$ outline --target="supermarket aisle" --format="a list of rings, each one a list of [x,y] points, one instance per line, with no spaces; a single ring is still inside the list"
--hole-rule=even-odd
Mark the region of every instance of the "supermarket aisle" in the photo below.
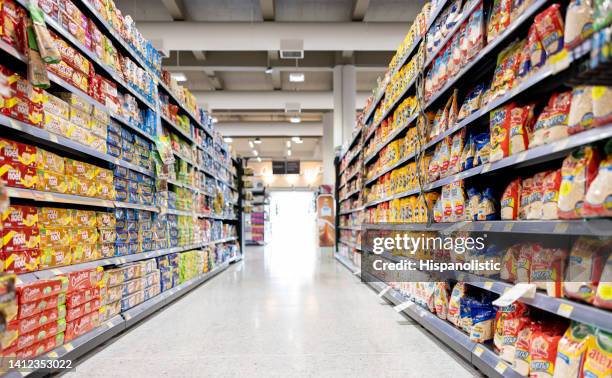
[[[265,251],[247,250],[247,258],[140,325],[77,366],[75,374],[80,377],[122,376],[129,377],[167,376],[178,377],[213,376],[340,376],[467,377],[475,374],[421,331],[386,305],[369,289],[331,257],[299,258],[297,263],[289,263],[283,250],[266,247]],[[307,256],[320,256],[298,245],[286,245],[296,254]]]

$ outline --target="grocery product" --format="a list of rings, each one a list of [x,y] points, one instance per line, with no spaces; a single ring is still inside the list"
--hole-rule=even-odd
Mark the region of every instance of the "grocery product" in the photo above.
[[[561,186],[560,186],[558,203],[559,211],[559,217],[565,219],[578,218],[582,215],[584,199],[587,191],[597,172],[597,166],[599,162],[599,156],[597,150],[590,146],[586,146],[574,151],[563,161]]]
[[[612,216],[612,206],[609,204],[612,199],[611,194],[612,186],[611,188],[612,179],[609,174],[612,170],[612,140],[608,140],[604,149],[606,156],[599,164],[597,175],[593,180],[586,193],[585,197],[585,201],[583,209],[583,215],[587,217],[606,216]]]
[[[584,362],[582,374],[586,377],[597,377],[597,378],[609,376],[612,374],[612,353],[610,349],[610,341],[612,337],[610,333],[600,329],[598,329],[593,337],[588,341],[588,345]]]

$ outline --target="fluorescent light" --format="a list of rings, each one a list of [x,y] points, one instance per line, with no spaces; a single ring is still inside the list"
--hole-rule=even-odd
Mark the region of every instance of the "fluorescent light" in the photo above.
[[[292,117],[290,117],[290,122],[293,123],[299,123],[301,122],[301,118],[296,116]]]
[[[305,80],[305,78],[304,73],[290,73],[289,78],[290,82],[304,82]]]
[[[262,161],[261,157],[258,156],[257,159],[257,161],[261,163]]]
[[[211,120],[212,122],[213,123],[218,123],[218,118],[214,117],[213,116]]]
[[[297,137],[292,137],[291,139],[294,143],[299,144],[303,143],[303,140],[301,138],[296,136]]]
[[[286,143],[287,148],[290,148],[291,146],[291,141],[287,140]]]
[[[269,66],[265,69],[265,73],[268,74],[272,74],[273,72],[273,68],[270,66]]]
[[[262,142],[260,138],[256,138],[254,141],[255,144],[261,144]]]
[[[224,137],[224,139],[223,139],[225,143],[232,143],[233,141],[234,140],[230,137]]]
[[[287,154],[289,156],[293,155],[292,154],[292,153],[291,149],[288,149]]]
[[[251,141],[249,141],[249,144],[250,148],[254,148],[254,143]]]
[[[178,82],[183,82],[187,81],[187,78],[185,74],[181,72],[174,72],[176,73],[171,73],[171,77]]]
[[[258,156],[258,151],[256,150],[254,150],[252,151],[254,156]]]

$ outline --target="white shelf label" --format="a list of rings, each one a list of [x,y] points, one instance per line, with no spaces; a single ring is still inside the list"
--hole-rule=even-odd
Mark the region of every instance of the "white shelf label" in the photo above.
[[[382,298],[391,288],[391,286],[388,286],[386,287],[382,290],[379,292],[378,296]]]
[[[403,311],[408,308],[413,306],[414,304],[414,303],[410,301],[405,301],[407,302],[404,302],[395,306],[394,309],[398,313]]]
[[[572,312],[574,307],[571,305],[564,303],[563,303],[559,305],[557,312],[557,314],[564,317],[569,318]]]
[[[477,356],[480,357],[484,352],[484,351],[483,347],[479,346],[476,346],[474,349],[473,353]]]
[[[521,297],[532,298],[535,296],[536,288],[536,284],[520,283],[503,293],[498,299],[492,303],[497,306],[504,307],[508,306],[516,301]]]
[[[495,369],[499,374],[503,374],[507,368],[508,367],[505,363],[501,362],[498,362],[496,366],[495,365]]]

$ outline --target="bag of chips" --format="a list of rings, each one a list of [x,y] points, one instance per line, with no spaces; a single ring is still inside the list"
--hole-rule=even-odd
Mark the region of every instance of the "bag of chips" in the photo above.
[[[518,219],[519,204],[520,202],[521,179],[517,178],[511,182],[506,188],[502,196],[500,205],[501,207],[500,215],[502,220],[514,220]]]
[[[461,282],[457,282],[453,289],[451,293],[448,308],[447,320],[451,323],[460,328],[460,305],[461,301],[465,296],[465,283]]]
[[[543,47],[537,32],[536,26],[532,25],[529,30],[527,39],[527,43],[526,48],[528,49],[530,57],[530,72],[533,72],[539,69],[546,61],[547,57],[546,52]]]
[[[484,84],[480,84],[476,85],[473,89],[469,91],[459,111],[457,118],[458,122],[475,112],[480,108],[481,100],[482,95],[485,89]]]
[[[542,213],[542,219],[551,220],[558,219],[558,199],[561,182],[561,168],[548,173],[544,178],[543,184]]]
[[[582,217],[585,197],[591,183],[594,179],[597,173],[597,169],[599,162],[599,157],[596,149],[591,146],[584,146],[574,151],[563,161],[562,170],[562,179],[560,188],[558,205],[559,209],[559,217],[562,219],[573,219]]]
[[[609,139],[605,146],[604,151],[607,157],[600,162],[597,175],[589,187],[585,197],[583,212],[584,217],[612,217],[612,139]]]
[[[564,37],[563,33],[564,27],[563,19],[560,12],[560,4],[552,4],[551,6],[536,16],[534,22],[540,41],[542,41],[543,47],[549,57],[562,50],[564,45]]]
[[[593,110],[592,91],[592,87],[588,86],[576,86],[572,92],[572,98],[568,118],[568,130],[569,134],[574,134],[591,128],[593,120]]]
[[[509,156],[510,116],[512,109],[516,105],[512,104],[508,104],[491,111],[490,116],[490,131],[491,135],[490,138],[491,142],[490,159],[491,162],[497,161]]]
[[[529,147],[529,135],[532,131],[534,116],[534,110],[535,104],[529,104],[524,106],[512,108],[510,112],[510,118],[509,131],[510,135],[509,146],[509,154],[513,155],[528,149]]]

